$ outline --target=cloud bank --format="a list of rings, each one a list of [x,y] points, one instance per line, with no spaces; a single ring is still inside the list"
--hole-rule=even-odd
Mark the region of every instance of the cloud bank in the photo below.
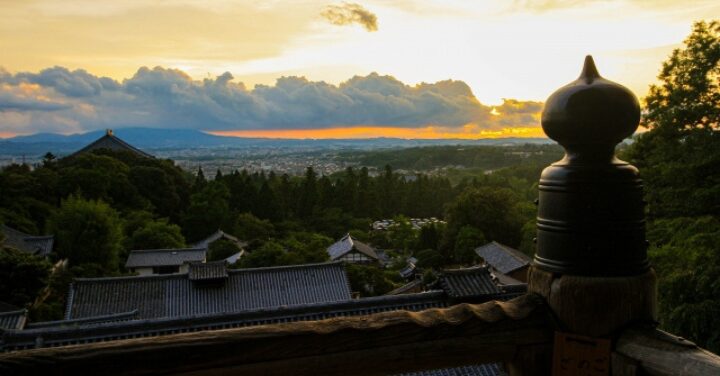
[[[360,5],[355,3],[344,3],[341,5],[329,5],[321,12],[321,16],[328,20],[332,24],[341,26],[355,24],[361,25],[369,32],[378,31],[377,16]]]
[[[366,76],[356,76],[337,85],[307,80],[303,77],[280,77],[274,86],[259,85],[249,90],[242,82],[234,82],[232,74],[228,72],[214,78],[195,80],[180,70],[158,67],[152,68],[142,67],[131,78],[120,81],[94,75],[84,70],[71,71],[62,67],[53,67],[34,73],[24,72],[12,74],[0,68],[0,131],[7,133],[59,132],[67,133],[106,128],[130,127],[185,128],[217,131],[299,129],[322,129],[364,126],[379,126],[411,129],[432,126],[460,129],[470,124],[479,130],[496,130],[517,127],[535,127],[539,125],[540,103],[506,99],[501,106],[492,107],[481,104],[464,82],[449,80],[410,86],[392,77],[372,73]]]

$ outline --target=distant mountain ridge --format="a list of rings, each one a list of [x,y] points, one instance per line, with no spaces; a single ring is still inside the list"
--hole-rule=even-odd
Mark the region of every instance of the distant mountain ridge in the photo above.
[[[126,128],[113,129],[115,135],[131,145],[144,150],[177,149],[234,148],[279,148],[338,149],[342,148],[355,149],[366,149],[444,145],[513,145],[527,143],[539,144],[552,143],[548,138],[513,138],[468,140],[464,139],[407,139],[385,138],[357,139],[292,139],[246,138],[213,135],[201,131],[189,129]],[[65,135],[50,133],[41,133],[0,140],[0,154],[13,155],[39,155],[49,151],[60,156],[74,152],[104,135],[106,130],[98,130],[80,134]]]

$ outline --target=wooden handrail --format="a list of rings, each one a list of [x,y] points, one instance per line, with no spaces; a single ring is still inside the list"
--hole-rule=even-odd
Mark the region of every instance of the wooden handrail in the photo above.
[[[169,373],[183,375],[255,375],[282,374],[305,375],[375,375],[494,362],[513,362],[523,348],[551,344],[553,327],[541,298],[535,295],[525,295],[507,302],[489,302],[477,305],[463,304],[443,309],[432,309],[420,312],[397,311],[358,317],[344,317],[318,321],[298,322],[108,342],[30,350],[0,354],[0,374],[44,374],[95,375],[101,370],[103,375],[141,375]]]
[[[674,376],[695,375],[699,376],[712,375],[720,375],[720,356],[700,348],[692,342],[657,329],[647,329],[638,328],[625,330],[617,341],[612,360],[613,368],[613,375],[620,376],[652,375],[661,376]]]

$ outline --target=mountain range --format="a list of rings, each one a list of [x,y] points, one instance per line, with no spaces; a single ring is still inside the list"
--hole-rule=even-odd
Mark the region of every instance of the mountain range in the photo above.
[[[409,139],[387,138],[351,139],[293,139],[247,138],[214,135],[197,130],[185,129],[129,128],[122,128],[112,131],[115,135],[132,145],[144,150],[201,149],[228,148],[281,148],[304,149],[357,149],[362,150],[387,148],[444,145],[512,145],[530,143],[537,144],[552,143],[548,138],[509,138],[469,140],[463,139]],[[104,129],[80,134],[65,135],[52,133],[41,133],[4,139],[0,139],[0,155],[41,155],[49,151],[59,156],[65,155],[75,151],[105,135]]]

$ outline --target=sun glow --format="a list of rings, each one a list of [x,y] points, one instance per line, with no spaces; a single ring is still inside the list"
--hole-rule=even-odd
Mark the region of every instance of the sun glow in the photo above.
[[[342,127],[321,129],[292,129],[258,130],[212,131],[207,133],[224,136],[255,138],[307,139],[338,139],[361,138],[380,138],[378,137],[409,139],[440,139],[445,138],[468,139],[519,137],[545,137],[541,127],[518,127],[493,130],[480,129],[477,125],[469,124],[459,128],[453,128],[434,126],[429,126],[418,128],[383,127],[370,126],[352,127],[346,128]]]

